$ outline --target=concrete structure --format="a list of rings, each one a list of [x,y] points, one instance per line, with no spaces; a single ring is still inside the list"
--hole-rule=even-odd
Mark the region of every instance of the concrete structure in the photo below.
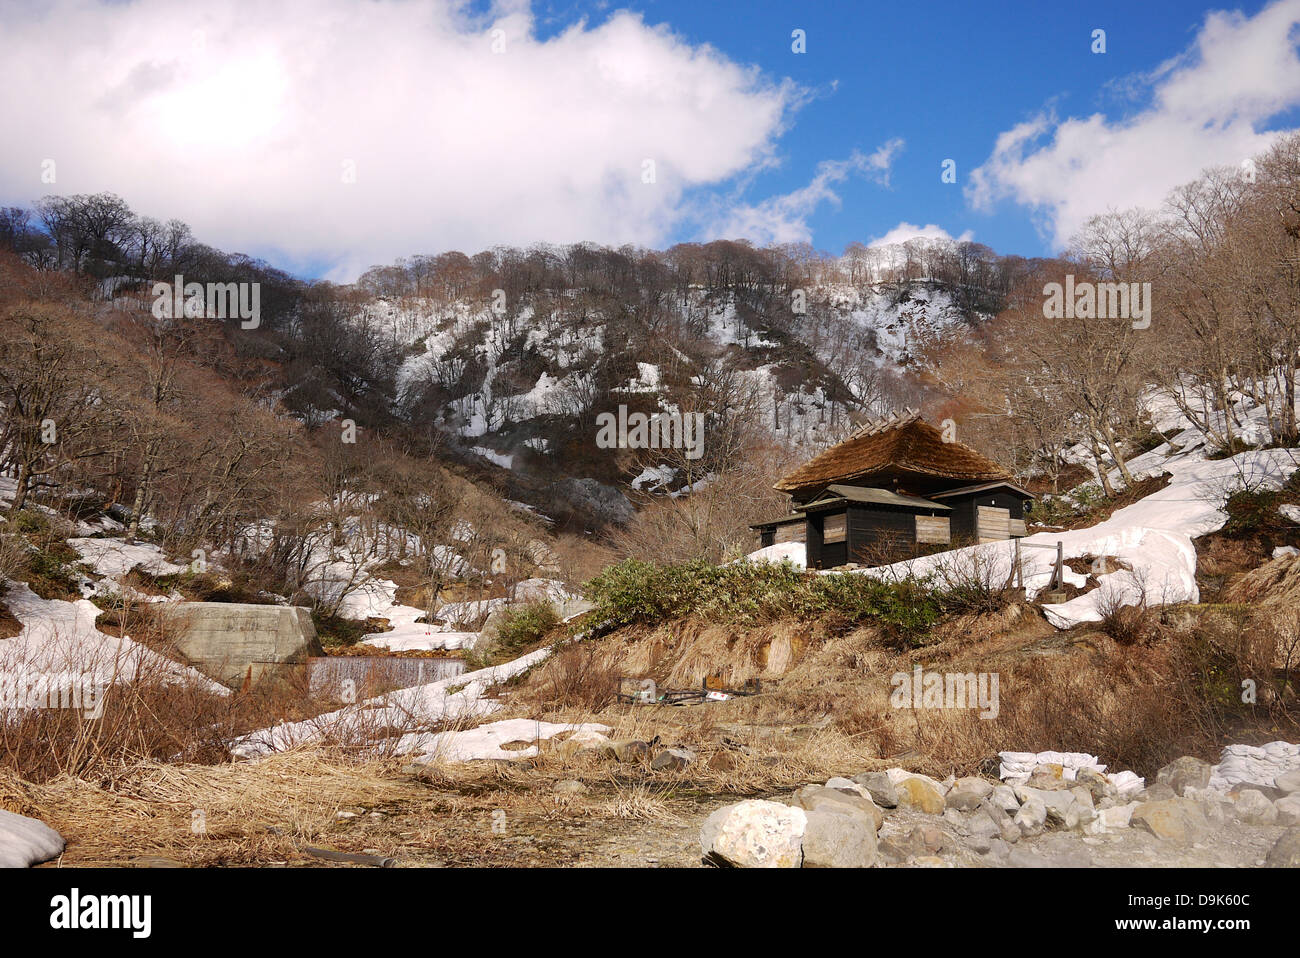
[[[292,666],[304,663],[309,656],[321,655],[323,651],[316,634],[309,610],[305,608],[269,605],[204,602],[184,602],[169,609],[178,649],[202,672],[227,686],[237,689],[257,682],[269,674],[281,674]]]

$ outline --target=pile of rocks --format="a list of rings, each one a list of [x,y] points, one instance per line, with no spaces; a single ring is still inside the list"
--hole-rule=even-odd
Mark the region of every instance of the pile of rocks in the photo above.
[[[940,781],[898,767],[806,786],[784,801],[745,801],[716,810],[705,823],[699,835],[706,863],[742,867],[864,867],[893,864],[926,866],[975,865],[1088,864],[1091,859],[1083,845],[1047,860],[1026,848],[1048,832],[1065,833],[1088,843],[1136,829],[1175,847],[1193,846],[1226,822],[1252,826],[1283,826],[1289,829],[1273,842],[1267,865],[1300,866],[1300,771],[1283,772],[1268,785],[1215,787],[1211,781],[1217,767],[1187,756],[1162,768],[1150,786],[1131,772],[1107,774],[1094,758],[1076,753],[1033,753],[1035,757],[1073,756],[1064,761],[1028,762],[1028,753],[1003,753],[1004,782],[973,776]]]

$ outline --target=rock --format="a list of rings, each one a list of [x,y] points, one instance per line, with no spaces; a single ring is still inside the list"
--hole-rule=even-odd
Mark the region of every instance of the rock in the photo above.
[[[999,839],[1010,844],[1016,843],[1021,837],[1021,831],[1009,813],[994,802],[991,797],[985,800],[977,810],[976,817],[982,817],[994,823],[998,830]]]
[[[1190,756],[1183,756],[1164,766],[1157,772],[1156,783],[1169,786],[1177,796],[1182,796],[1188,786],[1203,789],[1209,785],[1212,769],[1209,764]]]
[[[932,854],[937,853],[950,843],[947,835],[941,828],[931,824],[922,824],[914,827],[907,836],[907,843],[911,846]]]
[[[65,843],[59,833],[40,820],[0,809],[0,868],[25,868],[57,857],[64,851]]]
[[[1295,769],[1277,776],[1274,783],[1275,787],[1284,795],[1292,795],[1300,792],[1300,769]]]
[[[691,749],[677,748],[670,748],[662,751],[655,756],[651,763],[651,769],[656,771],[679,770],[694,762],[698,756]]]
[[[1007,859],[1011,850],[1010,846],[1003,840],[999,838],[994,838],[989,841],[989,847],[987,851],[983,853],[988,857],[1000,861]]]
[[[1024,786],[1015,786],[1015,795],[1026,802],[1035,801],[1045,809],[1048,821],[1066,827],[1076,827],[1084,821],[1090,821],[1095,815],[1091,795],[1086,788],[1076,786],[1068,790],[1063,788],[1054,790],[1040,789]],[[1071,816],[1071,808],[1079,807]]]
[[[1093,806],[1076,800],[1068,808],[1063,820],[1064,826],[1071,831],[1086,827],[1097,818],[1097,812]]]
[[[621,762],[635,762],[649,756],[651,751],[650,743],[639,740],[619,740],[612,743],[615,758]]]
[[[1096,804],[1112,801],[1118,798],[1119,790],[1105,775],[1092,769],[1085,768],[1079,770],[1076,780],[1079,786],[1087,788]]]
[[[561,754],[573,757],[582,756],[592,756],[603,758],[615,756],[611,740],[602,733],[586,730],[574,734],[559,744],[558,750]]]
[[[734,752],[724,750],[713,753],[708,759],[706,764],[709,769],[717,771],[732,771],[738,766],[739,762]]]
[[[1063,849],[1054,854],[1041,853],[1021,846],[1012,850],[1007,863],[1014,867],[1033,868],[1084,868],[1092,865],[1092,855],[1084,848],[1075,848]]]
[[[1137,793],[1136,798],[1139,802],[1152,802],[1163,801],[1179,797],[1172,787],[1165,783],[1156,782]]]
[[[1271,867],[1295,868],[1300,867],[1300,828],[1293,827],[1282,834],[1273,846],[1265,860],[1266,866]]]
[[[1284,796],[1276,787],[1256,783],[1241,783],[1233,786],[1227,794],[1229,801],[1237,802],[1245,791],[1256,791],[1271,802]]]
[[[571,796],[575,796],[584,794],[588,791],[587,787],[580,782],[575,780],[563,780],[558,782],[554,785],[553,790],[557,795]]]
[[[896,834],[880,842],[879,849],[882,855],[897,863],[901,863],[931,855],[952,844],[951,840],[940,827],[930,824],[923,824],[914,827],[904,835]]]
[[[748,800],[719,809],[710,815],[701,829],[700,839],[706,863],[739,867],[799,867],[802,862],[802,841],[807,824],[807,813],[802,809],[764,800]]]
[[[1300,794],[1291,794],[1279,800],[1273,804],[1277,812],[1276,824],[1283,826],[1291,826],[1300,825]]]
[[[896,788],[902,782],[911,778],[916,778],[933,787],[942,795],[946,793],[948,787],[929,776],[895,767],[888,769],[885,773]]]
[[[1070,784],[1065,777],[1064,768],[1061,764],[1049,763],[1036,766],[1024,784],[1031,788],[1046,790],[1050,790],[1066,788]]]
[[[1042,833],[1045,827],[1047,816],[1046,806],[1040,801],[1030,796],[1021,806],[1015,815],[1013,821],[1023,835],[1027,837],[1033,837]]]
[[[1140,803],[1131,815],[1131,826],[1143,829],[1160,839],[1188,845],[1205,837],[1209,830],[1209,822],[1199,805],[1186,798],[1173,798]]]
[[[941,815],[945,807],[945,798],[937,784],[917,776],[913,776],[896,783],[899,806],[917,809],[929,814]]]
[[[1099,811],[1095,819],[1084,828],[1086,832],[1093,835],[1102,834],[1130,827],[1133,812],[1138,807],[1138,803],[1134,802],[1123,805],[1112,806]]]
[[[896,789],[886,772],[867,772],[854,777],[852,781],[866,789],[875,804],[882,808],[893,808],[897,806],[898,800]]]
[[[811,811],[824,808],[829,810],[866,817],[872,824],[873,830],[877,830],[882,826],[884,814],[869,798],[856,793],[849,793],[825,786],[809,785],[799,790],[795,795],[794,803],[807,811]]]
[[[982,814],[972,816],[968,828],[971,847],[982,853],[989,850],[991,840],[995,838],[1001,838],[1001,831],[998,825],[992,818]]]
[[[957,780],[945,797],[947,807],[961,811],[972,811],[993,791],[993,785],[981,779],[973,777],[966,777]]]
[[[1234,817],[1242,823],[1252,825],[1272,825],[1276,823],[1278,816],[1278,812],[1274,804],[1259,791],[1254,789],[1244,789],[1239,794],[1233,807]]]
[[[1020,805],[1012,788],[1005,785],[997,785],[991,793],[988,800],[1010,814],[1014,814],[1019,809]]]
[[[876,829],[869,817],[859,814],[844,814],[828,804],[808,812],[802,841],[803,867],[862,868],[874,866],[878,858]]]

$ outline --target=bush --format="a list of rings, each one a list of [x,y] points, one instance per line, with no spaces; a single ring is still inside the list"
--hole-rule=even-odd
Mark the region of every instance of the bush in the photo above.
[[[1242,489],[1230,494],[1224,506],[1229,517],[1222,530],[1229,535],[1251,535],[1264,532],[1281,530],[1283,521],[1277,509],[1280,496],[1280,492],[1258,489]]]
[[[514,608],[505,610],[497,627],[497,641],[502,648],[509,651],[515,651],[537,642],[561,621],[552,604],[545,602],[533,602]]]
[[[379,631],[374,625],[362,620],[356,620],[334,615],[328,615],[318,610],[312,610],[312,621],[318,637],[323,647],[354,646],[363,636]]]
[[[909,578],[888,582],[858,573],[815,574],[804,572],[787,563],[741,563],[717,567],[703,562],[661,566],[637,560],[627,560],[605,570],[586,584],[584,591],[596,606],[594,618],[614,626],[657,622],[692,614],[713,622],[755,624],[788,616],[803,617],[834,613],[855,621],[873,620],[908,634],[919,633],[965,601],[962,596],[933,588],[925,581]]]

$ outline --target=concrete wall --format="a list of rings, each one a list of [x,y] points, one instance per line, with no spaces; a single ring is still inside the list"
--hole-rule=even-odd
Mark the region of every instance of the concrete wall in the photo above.
[[[300,607],[232,603],[184,602],[169,609],[178,649],[202,672],[233,688],[239,688],[250,678],[255,683],[269,674],[281,674],[293,665],[302,663],[310,656],[323,654],[308,610]]]

